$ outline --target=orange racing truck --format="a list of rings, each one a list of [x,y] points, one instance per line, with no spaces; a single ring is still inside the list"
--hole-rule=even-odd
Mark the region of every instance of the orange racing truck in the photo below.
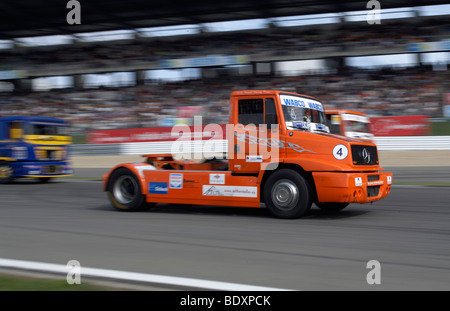
[[[374,141],[374,136],[371,131],[370,126],[370,118],[365,114],[361,112],[343,109],[326,109],[325,111],[329,128],[331,133],[346,136],[352,138],[366,139]]]
[[[104,177],[103,188],[113,206],[119,210],[134,211],[160,203],[198,205],[251,207],[258,208],[264,205],[273,216],[281,218],[297,218],[305,215],[314,203],[323,210],[341,210],[351,203],[371,203],[386,197],[390,193],[392,182],[392,173],[384,172],[379,163],[377,146],[369,141],[329,134],[326,118],[322,103],[316,98],[289,92],[270,90],[244,90],[231,93],[231,110],[229,122],[226,126],[226,154],[223,158],[211,157],[203,161],[176,158],[174,154],[147,154],[143,163],[129,163],[117,165]]]

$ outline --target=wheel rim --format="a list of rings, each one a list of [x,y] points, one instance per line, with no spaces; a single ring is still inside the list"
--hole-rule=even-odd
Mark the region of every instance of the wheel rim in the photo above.
[[[138,188],[137,181],[136,183],[135,179],[130,176],[121,176],[115,183],[113,188],[113,192],[114,196],[119,203],[123,204],[127,204],[133,201],[137,194]]]
[[[12,169],[8,166],[1,166],[0,169],[0,179],[6,179],[10,177],[11,177],[12,173]]]
[[[285,210],[289,210],[295,207],[299,200],[299,194],[298,187],[292,181],[285,179],[276,182],[272,189],[272,202],[280,209]]]

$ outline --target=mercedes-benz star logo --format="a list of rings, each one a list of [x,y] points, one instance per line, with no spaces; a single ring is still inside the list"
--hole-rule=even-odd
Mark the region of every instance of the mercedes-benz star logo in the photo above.
[[[371,160],[371,158],[370,154],[365,147],[362,152],[362,156],[364,160],[365,163],[369,164]]]

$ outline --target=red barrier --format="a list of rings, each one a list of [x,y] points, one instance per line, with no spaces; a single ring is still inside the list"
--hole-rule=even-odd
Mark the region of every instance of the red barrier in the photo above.
[[[371,124],[371,129],[372,133],[376,136],[419,136],[430,135],[431,131],[430,126],[430,121],[428,116],[397,116],[395,117],[378,117],[370,118]]]
[[[212,132],[210,131],[214,129],[207,125],[203,125],[200,131],[200,126],[197,127],[191,126],[161,127],[151,128],[143,128],[121,129],[103,130],[89,131],[87,138],[87,142],[90,144],[124,143],[133,142],[145,142],[168,141],[174,141],[180,139],[181,131],[184,139],[188,139],[187,134],[191,133],[190,139],[200,139],[204,140],[213,139],[223,139],[226,129],[226,125],[219,125],[222,132],[218,131],[218,133]]]

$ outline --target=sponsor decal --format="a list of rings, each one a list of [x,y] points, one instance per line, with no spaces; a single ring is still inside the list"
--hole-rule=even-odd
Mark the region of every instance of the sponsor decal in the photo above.
[[[179,173],[171,173],[169,179],[169,184],[171,189],[182,189],[183,187],[183,174]]]
[[[319,111],[323,111],[323,107],[321,103],[317,101],[310,99],[296,96],[280,95],[281,103],[282,105],[299,107],[304,108],[314,109]]]
[[[388,184],[392,184],[392,176],[387,176],[387,182]]]
[[[242,197],[257,198],[257,187],[235,186],[227,186],[207,185],[203,185],[203,192],[202,192],[204,196],[215,196],[238,197]]]
[[[154,194],[167,194],[168,192],[168,186],[167,182],[150,182],[149,185],[149,193]]]
[[[183,179],[183,187],[190,188],[200,187],[199,186],[199,185],[198,181],[195,180]]]
[[[247,155],[246,158],[246,162],[262,162],[263,160],[263,156],[261,155],[251,156]]]
[[[362,178],[360,177],[356,177],[355,180],[355,186],[362,186]]]
[[[209,183],[212,184],[225,184],[225,174],[220,174],[214,173],[216,174],[210,174]]]

